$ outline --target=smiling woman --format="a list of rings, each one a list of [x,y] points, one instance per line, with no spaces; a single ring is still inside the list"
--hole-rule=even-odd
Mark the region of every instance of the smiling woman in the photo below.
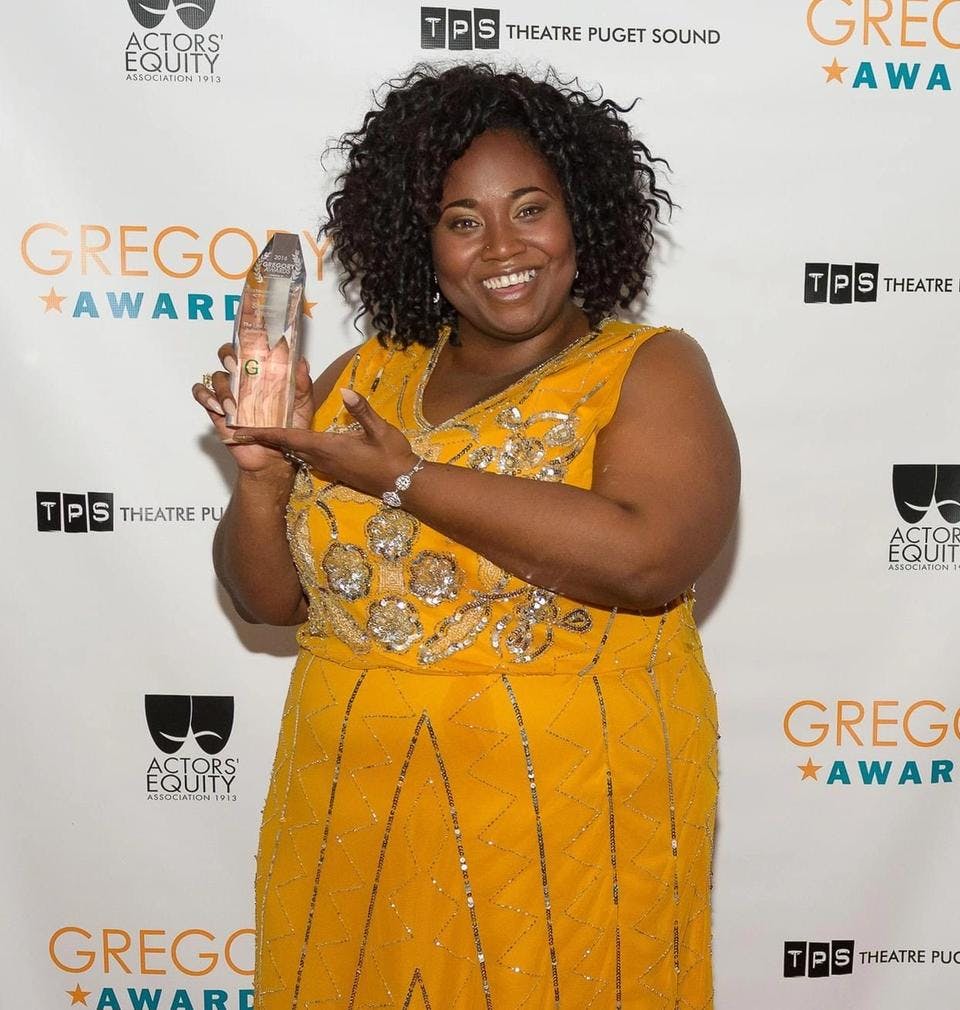
[[[489,1008],[710,1008],[710,882],[716,793],[716,713],[693,616],[692,584],[720,549],[733,520],[740,481],[736,443],[703,354],[692,338],[671,329],[618,322],[607,313],[630,306],[645,285],[657,211],[670,200],[657,186],[653,158],[631,134],[619,107],[563,85],[483,66],[418,69],[390,87],[358,131],[344,137],[347,166],[328,205],[327,235],[376,335],[334,362],[314,383],[301,366],[293,429],[228,429],[230,346],[220,349],[225,369],[194,389],[239,467],[236,488],[214,542],[216,571],[242,615],[251,620],[299,624],[301,650],[285,708],[258,854],[256,988],[260,1010],[313,1006]]]

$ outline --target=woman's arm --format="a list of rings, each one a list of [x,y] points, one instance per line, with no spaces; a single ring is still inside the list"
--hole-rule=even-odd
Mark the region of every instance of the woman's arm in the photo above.
[[[482,472],[447,464],[427,463],[402,495],[404,510],[527,582],[594,604],[644,610],[667,602],[689,587],[719,551],[732,525],[739,492],[739,457],[735,438],[702,349],[688,335],[671,330],[653,337],[637,351],[626,376],[615,416],[599,436],[594,461],[594,482],[591,490]],[[375,496],[393,487],[393,478],[411,468],[416,459],[405,437],[359,397],[350,410],[365,430],[361,436],[245,429],[243,435],[291,448],[328,477]]]
[[[202,386],[194,386],[194,396],[207,410],[221,438],[230,449],[239,468],[231,499],[218,525],[213,544],[214,569],[221,584],[228,593],[239,615],[248,622],[287,625],[302,623],[307,611],[298,574],[290,553],[286,535],[286,508],[295,475],[294,467],[276,449],[236,444],[214,404],[229,406],[229,372],[218,372],[214,376],[214,395]],[[306,366],[301,366],[294,423],[306,430],[312,421],[315,406],[325,401],[356,349],[352,349],[330,364],[311,387]],[[221,349],[221,359],[228,371],[235,367],[229,344]]]

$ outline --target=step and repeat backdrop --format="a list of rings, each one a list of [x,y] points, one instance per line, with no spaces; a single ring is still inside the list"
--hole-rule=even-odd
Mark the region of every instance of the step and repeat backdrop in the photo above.
[[[960,0],[786,0],[777,4],[528,0],[465,10],[383,0],[354,4],[236,0],[105,0],[94,5],[43,1],[7,11],[0,47],[0,285],[4,352],[2,524],[7,718],[3,734],[3,1005],[51,1010],[252,1010],[252,884],[258,823],[294,648],[293,631],[243,625],[212,577],[210,542],[230,492],[231,465],[189,392],[229,335],[244,274],[273,229],[299,233],[308,266],[306,344],[315,371],[358,341],[318,224],[338,163],[323,154],[331,139],[358,124],[377,86],[420,60],[551,67],[626,104],[637,133],[672,165],[667,182],[680,206],[662,239],[652,291],[637,318],[686,328],[703,342],[740,437],[744,463],[743,506],[727,549],[698,587],[699,618],[720,705],[722,794],[715,874],[715,993],[718,1008],[902,1010],[903,1006],[960,1007],[960,922],[955,852],[960,831],[960,623],[960,437],[957,426],[960,203],[956,199],[960,73]]]

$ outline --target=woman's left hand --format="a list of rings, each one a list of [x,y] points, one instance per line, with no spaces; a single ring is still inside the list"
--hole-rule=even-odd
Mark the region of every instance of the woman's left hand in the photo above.
[[[341,389],[341,396],[348,411],[363,429],[355,433],[318,432],[292,428],[238,428],[233,431],[234,442],[269,446],[295,457],[329,480],[344,484],[356,490],[376,497],[393,488],[395,477],[412,469],[419,458],[402,432],[377,414],[364,397],[350,389]]]

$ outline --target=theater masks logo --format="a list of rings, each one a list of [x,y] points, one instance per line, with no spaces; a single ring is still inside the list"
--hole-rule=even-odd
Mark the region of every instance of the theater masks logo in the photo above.
[[[212,14],[216,0],[173,0],[173,6],[182,23],[189,29],[197,30],[204,27]],[[162,22],[168,11],[171,0],[128,0],[128,4],[133,15],[141,26],[147,29],[154,29]]]
[[[895,464],[892,471],[893,494],[898,511],[906,523],[915,524],[926,518],[931,508],[935,506],[941,518],[947,523],[953,525],[960,523],[960,465],[940,464]]]
[[[219,754],[229,741],[234,719],[234,698],[227,696],[145,695],[145,711],[147,723],[154,742],[159,749],[168,754],[177,753],[192,734],[199,747],[207,754]]]

